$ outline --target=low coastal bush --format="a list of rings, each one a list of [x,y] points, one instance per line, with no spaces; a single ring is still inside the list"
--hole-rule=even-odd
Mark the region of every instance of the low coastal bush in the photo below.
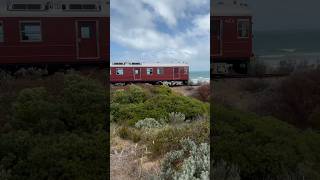
[[[136,85],[130,85],[127,90],[120,89],[112,92],[111,97],[111,103],[116,102],[114,103],[124,104],[137,103],[141,103],[145,101],[148,95],[147,91],[144,90],[140,87]]]
[[[247,80],[243,80],[241,84],[241,88],[245,91],[252,93],[256,93],[266,90],[269,86],[268,82],[262,79],[249,79]]]
[[[106,171],[107,167],[105,160],[107,157],[106,149],[108,149],[107,134],[103,127],[106,127],[105,94],[103,85],[92,79],[71,73],[73,74],[62,74],[49,77],[48,81],[24,79],[16,79],[9,83],[14,92],[8,92],[8,90],[0,89],[10,98],[11,102],[0,96],[1,100],[6,100],[7,104],[0,103],[1,109],[7,109],[5,121],[0,127],[0,179],[106,179],[107,175]],[[20,92],[21,81],[28,84],[28,88],[23,87]]]
[[[171,123],[183,123],[186,119],[184,114],[179,112],[171,112],[170,114],[169,112],[168,118],[168,122]]]
[[[319,122],[320,122],[316,116],[317,113],[319,113],[320,99],[320,70],[311,70],[309,71],[297,72],[282,80],[267,93],[263,96],[262,101],[257,108],[259,113],[264,114],[270,115],[294,125],[299,128],[303,129],[312,128],[316,130],[320,130]]]
[[[118,135],[123,139],[132,140],[134,142],[139,142],[141,139],[142,134],[141,131],[140,131],[135,128],[130,127],[126,126],[122,126],[118,131]]]
[[[201,101],[205,102],[209,102],[210,101],[211,91],[210,83],[206,83],[197,88],[195,92],[192,96],[200,100]]]
[[[148,128],[146,129],[153,128],[159,128],[163,126],[158,122],[158,121],[153,118],[146,118],[142,120],[139,120],[135,125],[135,127],[140,129],[143,128]]]
[[[270,117],[259,117],[255,114],[226,109],[215,105],[213,109],[213,114],[215,122],[214,133],[214,153],[217,161],[223,160],[229,164],[236,165],[239,169],[241,179],[281,179],[287,175],[291,177],[303,177],[313,179],[319,179],[319,162],[320,146],[319,142],[320,134],[311,131],[307,133],[299,130],[292,126],[286,123]]]
[[[207,143],[203,143],[198,145],[189,139],[183,139],[180,141],[181,149],[167,153],[162,163],[161,170],[161,179],[194,179],[209,180],[210,162],[210,148]]]
[[[116,90],[111,93],[111,113],[113,117],[114,122],[121,123],[125,123],[128,125],[133,126],[140,120],[146,118],[153,118],[157,120],[164,119],[168,119],[169,113],[174,112],[179,112],[185,115],[185,119],[193,119],[199,116],[209,113],[209,105],[193,98],[184,96],[178,95],[172,92],[171,89],[165,86],[150,87],[150,90],[142,90],[134,86],[134,90],[135,94],[139,94],[135,100],[131,100],[127,97],[132,93],[130,89],[126,90]]]
[[[156,157],[162,156],[168,152],[181,148],[179,142],[181,139],[188,138],[198,144],[206,142],[209,143],[209,139],[210,127],[209,119],[205,121],[199,121],[181,125],[177,127],[175,126],[167,126],[159,130],[154,134],[151,134],[151,137],[148,138],[148,142],[146,142],[151,152],[151,156]]]

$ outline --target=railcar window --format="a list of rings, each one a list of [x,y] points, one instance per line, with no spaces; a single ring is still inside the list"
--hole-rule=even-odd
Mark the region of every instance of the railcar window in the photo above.
[[[91,34],[90,36],[91,33],[90,32],[90,27],[86,26],[82,26],[84,27],[81,27],[81,38],[86,39],[90,39]]]
[[[184,67],[184,74],[188,74],[188,68],[186,67]]]
[[[249,37],[250,25],[249,20],[239,20],[238,23],[238,37],[241,38],[247,38]]]
[[[4,42],[4,31],[2,22],[0,22],[0,42]]]
[[[124,73],[124,72],[123,68],[117,68],[116,70],[116,74],[119,75],[123,75]]]
[[[42,40],[41,25],[41,23],[39,22],[21,22],[20,26],[21,36],[21,41],[34,42],[38,42]]]
[[[164,72],[164,68],[157,68],[157,73],[158,75],[162,75]]]
[[[153,69],[151,68],[147,68],[147,75],[152,75],[153,73]]]

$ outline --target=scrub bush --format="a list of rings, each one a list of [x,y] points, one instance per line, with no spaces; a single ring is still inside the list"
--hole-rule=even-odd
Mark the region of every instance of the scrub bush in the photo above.
[[[203,143],[198,145],[189,139],[184,139],[180,141],[181,146],[181,150],[174,151],[167,153],[163,161],[161,168],[161,179],[171,179],[182,180],[186,179],[195,180],[209,180],[210,158],[210,148],[207,143]]]
[[[209,121],[201,121],[197,122],[194,122],[186,124],[184,124],[179,127],[168,126],[161,129],[154,134],[150,138],[150,139],[147,143],[149,148],[152,154],[150,155],[153,157],[158,157],[163,155],[171,151],[177,150],[182,147],[180,147],[180,140],[183,139],[188,138],[196,143],[201,143],[205,142],[209,143],[210,124]]]
[[[6,179],[10,180],[21,179],[107,179],[107,155],[108,143],[107,139],[108,135],[102,127],[106,126],[105,121],[106,114],[105,107],[105,92],[102,84],[88,78],[74,74],[65,75],[60,73],[59,76],[54,75],[47,78],[45,82],[42,78],[37,80],[23,79],[16,79],[8,83],[10,86],[9,90],[0,87],[1,92],[4,92],[0,98],[1,99],[0,108],[7,110],[4,115],[6,116],[0,126],[0,179]],[[31,88],[25,88],[26,85]]]
[[[134,142],[139,142],[141,139],[141,133],[142,135],[141,131],[138,130],[134,128],[125,126],[122,126],[118,131],[118,135],[123,139],[132,140]]]
[[[287,175],[298,177],[301,174],[312,179],[316,179],[320,177],[313,174],[319,171],[319,154],[320,152],[318,140],[320,137],[317,133],[310,133],[307,138],[305,133],[286,123],[270,117],[259,117],[251,113],[245,113],[238,111],[225,109],[216,105],[213,109],[213,116],[215,117],[214,138],[214,153],[217,161],[223,160],[230,164],[236,165],[239,169],[241,179],[279,179]],[[308,141],[312,137],[313,141]]]
[[[130,86],[129,90],[117,90],[111,93],[111,113],[114,118],[114,122],[121,123],[127,122],[126,123],[131,126],[134,126],[139,120],[147,118],[153,118],[158,120],[163,119],[167,119],[169,113],[174,112],[179,112],[185,115],[185,119],[193,119],[197,117],[209,113],[208,105],[200,101],[193,98],[177,95],[171,92],[170,88],[166,87],[167,86],[152,87],[150,91],[158,91],[150,96],[147,90],[140,90],[142,89],[135,86]],[[129,99],[130,94],[135,94],[134,98],[130,97]],[[154,90],[159,88],[161,90]]]
[[[158,122],[158,121],[153,118],[146,118],[142,120],[139,120],[135,125],[135,127],[140,129],[143,128],[148,128],[146,129],[153,128],[159,128],[163,126]]]
[[[171,123],[183,123],[185,120],[185,115],[183,113],[177,112],[171,112],[170,114],[169,112],[168,118],[168,122]]]

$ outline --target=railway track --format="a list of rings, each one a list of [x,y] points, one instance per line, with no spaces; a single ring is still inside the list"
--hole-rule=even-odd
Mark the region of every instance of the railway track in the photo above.
[[[267,78],[284,77],[290,75],[288,74],[278,74],[266,73],[268,74],[257,75],[241,74],[214,74],[212,75],[213,79],[233,79],[250,78]]]

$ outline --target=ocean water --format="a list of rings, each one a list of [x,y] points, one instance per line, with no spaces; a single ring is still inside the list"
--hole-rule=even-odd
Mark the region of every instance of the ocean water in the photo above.
[[[193,83],[198,83],[209,82],[210,80],[210,71],[190,71],[189,76],[190,81]]]
[[[254,41],[253,45],[255,54],[258,60],[262,61],[267,64],[274,66],[280,65],[278,63],[282,61],[292,62],[296,64],[306,63],[310,65],[315,63],[315,65],[320,64],[320,30],[294,30],[290,31],[278,31],[258,32],[254,32]]]

